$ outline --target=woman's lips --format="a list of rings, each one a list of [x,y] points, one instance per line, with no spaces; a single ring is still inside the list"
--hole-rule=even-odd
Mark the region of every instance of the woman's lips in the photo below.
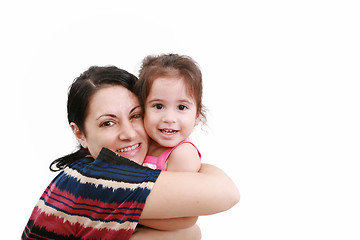
[[[135,149],[139,147],[140,146],[139,142],[138,144],[135,144],[131,146],[123,148],[117,150],[117,152],[124,153],[122,152],[127,152]]]
[[[141,149],[141,145],[142,144],[139,143],[126,147],[116,150],[116,153],[120,155],[121,156],[128,158],[129,158],[137,154]]]
[[[147,144],[143,142],[141,142],[139,143],[130,145],[126,147],[121,148],[114,151],[117,155],[128,159],[132,161],[138,163],[136,164],[142,165],[143,162],[146,154],[146,150]]]

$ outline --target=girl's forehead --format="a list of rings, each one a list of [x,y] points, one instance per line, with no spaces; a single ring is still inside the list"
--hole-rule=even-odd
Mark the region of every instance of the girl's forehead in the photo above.
[[[178,77],[173,78],[175,77],[170,78],[166,77],[162,77],[155,80],[151,88],[147,97],[147,101],[152,101],[155,99],[159,100],[178,101],[186,101],[195,104],[195,98],[193,97],[191,89],[186,83],[182,77],[178,78]]]
[[[154,79],[154,80],[150,89],[151,94],[152,93],[156,92],[160,94],[164,92],[166,93],[167,92],[176,89],[178,90],[178,92],[186,91],[186,93],[188,88],[189,88],[183,78],[183,77],[174,76],[170,77],[166,76],[167,77],[161,77]]]
[[[154,79],[152,82],[150,89],[155,85],[158,87],[164,85],[173,86],[171,85],[183,86],[187,89],[192,89],[192,84],[183,76],[178,74],[176,75],[170,75],[160,76]]]
[[[190,97],[195,98],[195,89],[191,80],[188,79],[184,76],[180,74],[173,74],[175,75],[171,75],[161,76],[159,77],[154,79],[153,84],[156,80],[160,80],[158,79],[162,80],[161,84],[160,81],[158,83],[158,85],[162,84],[166,84],[170,85],[175,84],[180,84],[178,85],[184,87],[187,93]]]

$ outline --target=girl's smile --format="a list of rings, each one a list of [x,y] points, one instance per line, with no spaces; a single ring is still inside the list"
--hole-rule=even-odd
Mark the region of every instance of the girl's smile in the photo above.
[[[168,129],[159,129],[159,132],[160,130],[162,136],[164,139],[168,139],[168,140],[175,137],[178,132],[179,134],[179,131],[178,130]]]
[[[152,140],[164,147],[172,147],[176,145],[180,142],[188,138],[194,127],[199,121],[196,105],[192,96],[190,96],[184,80],[181,76],[173,76],[169,77],[160,77],[154,80],[145,104],[145,111],[144,124],[146,131]]]
[[[178,130],[168,129],[160,129],[160,131],[164,134],[174,134],[178,132]]]

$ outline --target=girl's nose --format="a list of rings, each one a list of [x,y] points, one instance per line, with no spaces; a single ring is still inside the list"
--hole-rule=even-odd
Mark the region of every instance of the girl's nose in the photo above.
[[[166,123],[172,123],[176,122],[176,113],[175,115],[174,111],[168,110],[164,113],[162,121]]]

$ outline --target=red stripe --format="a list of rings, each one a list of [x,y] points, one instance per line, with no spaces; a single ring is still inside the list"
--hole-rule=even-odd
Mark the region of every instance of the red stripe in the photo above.
[[[45,226],[47,232],[52,232],[60,236],[70,236],[93,239],[129,239],[134,231],[132,230],[111,230],[106,228],[100,229],[89,227],[84,228],[81,224],[78,223],[72,224],[68,221],[64,220],[64,218],[58,217],[54,215],[49,215],[41,212],[41,210],[37,207],[35,207],[34,211],[30,219],[35,220],[35,226],[40,228]],[[30,232],[30,234],[36,234]],[[41,237],[42,236],[36,235],[37,236]]]
[[[129,202],[123,203],[119,205],[115,203],[106,203],[99,201],[88,199],[76,198],[71,194],[65,191],[62,191],[56,187],[52,185],[52,192],[57,194],[51,194],[48,189],[45,192],[42,197],[44,198],[47,203],[52,205],[55,207],[67,212],[72,215],[82,215],[89,216],[95,219],[103,219],[108,221],[115,220],[125,221],[128,220],[139,220],[144,204],[135,202]],[[139,210],[129,209],[127,208],[139,208]],[[84,205],[84,204],[89,204],[92,206]]]
[[[58,199],[60,201],[69,201],[69,203],[74,204],[71,201],[75,202],[76,205],[86,204],[87,205],[93,205],[95,209],[104,208],[116,209],[119,208],[119,204],[114,202],[112,203],[106,203],[101,201],[90,199],[88,198],[84,199],[80,197],[77,198],[69,192],[61,190],[55,186],[52,182],[50,192],[48,188],[45,191],[42,196],[45,200],[49,194],[54,198]],[[142,209],[145,205],[144,203],[132,202],[126,202],[121,204],[121,207],[132,208],[140,208]],[[52,194],[50,193],[55,193],[56,195]],[[91,206],[87,207],[91,208]],[[59,195],[61,196],[56,196]]]
[[[34,220],[34,225],[40,228],[45,227],[46,231],[51,232],[53,232],[59,235],[67,236],[75,234],[74,233],[74,227],[73,229],[67,220],[67,224],[65,224],[64,218],[62,218],[52,214],[47,214],[43,212],[42,212],[40,208],[36,206],[30,218],[30,220]]]
[[[38,240],[39,238],[39,237],[43,239],[52,240],[56,240],[52,238],[48,238],[37,234],[31,232],[31,229],[28,228],[28,226],[26,226],[26,229],[28,229],[30,235],[31,234],[32,236],[36,236],[38,238],[34,238],[30,237],[24,230],[24,234],[26,235],[27,239],[33,239]]]
[[[127,240],[130,239],[131,235],[133,234],[133,230],[120,230],[114,231],[116,230],[102,229],[96,229],[88,227],[89,228],[83,228],[78,232],[77,237],[80,237],[86,239],[123,239]]]

